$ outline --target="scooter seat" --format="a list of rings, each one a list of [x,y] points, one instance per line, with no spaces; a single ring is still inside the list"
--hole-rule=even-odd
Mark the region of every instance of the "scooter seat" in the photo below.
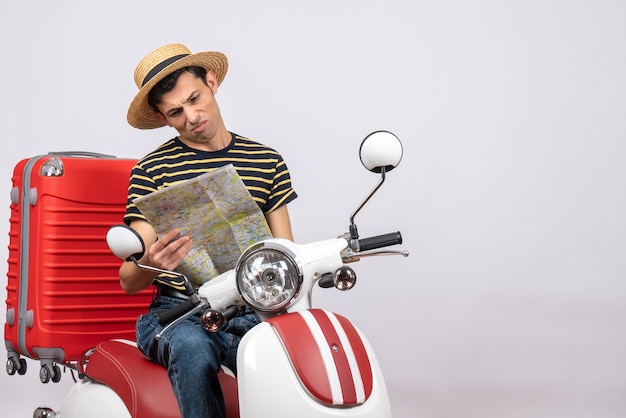
[[[123,401],[133,418],[180,418],[181,414],[165,368],[147,358],[139,351],[134,342],[123,340],[108,340],[97,345],[86,366],[86,375],[106,385],[115,391]],[[218,376],[221,384],[226,406],[226,413],[228,418],[237,418],[239,415],[236,378],[232,372],[222,370]]]

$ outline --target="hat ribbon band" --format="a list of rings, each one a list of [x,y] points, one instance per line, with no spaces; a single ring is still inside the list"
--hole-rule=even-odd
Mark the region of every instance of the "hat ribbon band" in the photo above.
[[[180,54],[182,55],[177,55],[169,58],[165,60],[153,67],[151,71],[147,74],[142,83],[142,88],[146,84],[156,75],[162,70],[166,67],[179,60],[189,55],[190,54]]]

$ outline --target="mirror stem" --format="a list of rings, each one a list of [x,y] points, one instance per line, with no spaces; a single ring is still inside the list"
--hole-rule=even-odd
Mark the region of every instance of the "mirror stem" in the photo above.
[[[381,178],[376,186],[368,195],[364,200],[357,208],[353,213],[350,218],[350,233],[351,239],[358,239],[359,237],[357,228],[354,222],[354,219],[356,215],[364,206],[377,191],[381,187],[385,180],[385,174],[386,170],[385,167],[381,167]]]

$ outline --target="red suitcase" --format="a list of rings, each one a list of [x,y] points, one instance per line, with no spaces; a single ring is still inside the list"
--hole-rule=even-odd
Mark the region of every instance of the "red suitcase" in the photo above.
[[[20,356],[41,360],[40,378],[43,383],[60,380],[60,368],[57,363],[75,367],[83,354],[102,341],[115,338],[135,340],[135,323],[137,316],[146,311],[151,299],[151,291],[147,290],[131,297],[122,291],[119,282],[118,270],[121,263],[108,249],[105,238],[108,227],[121,221],[125,210],[129,174],[136,160],[118,158],[98,154],[69,152],[43,155],[23,160],[16,165],[12,179],[7,286],[5,341],[8,354],[7,373],[25,374],[27,362]]]

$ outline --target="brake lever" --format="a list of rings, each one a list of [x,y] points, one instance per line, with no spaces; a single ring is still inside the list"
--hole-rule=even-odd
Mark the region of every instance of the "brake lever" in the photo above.
[[[190,310],[183,315],[177,318],[171,322],[166,325],[160,332],[155,335],[155,341],[159,341],[166,332],[181,321],[195,314],[205,308],[209,304],[203,300],[199,300],[195,307]]]
[[[373,251],[359,252],[355,252],[342,256],[342,260],[346,263],[349,263],[359,261],[363,258],[371,257],[376,256],[383,256],[400,255],[404,257],[409,257],[409,251],[403,251],[381,250],[375,250]]]

